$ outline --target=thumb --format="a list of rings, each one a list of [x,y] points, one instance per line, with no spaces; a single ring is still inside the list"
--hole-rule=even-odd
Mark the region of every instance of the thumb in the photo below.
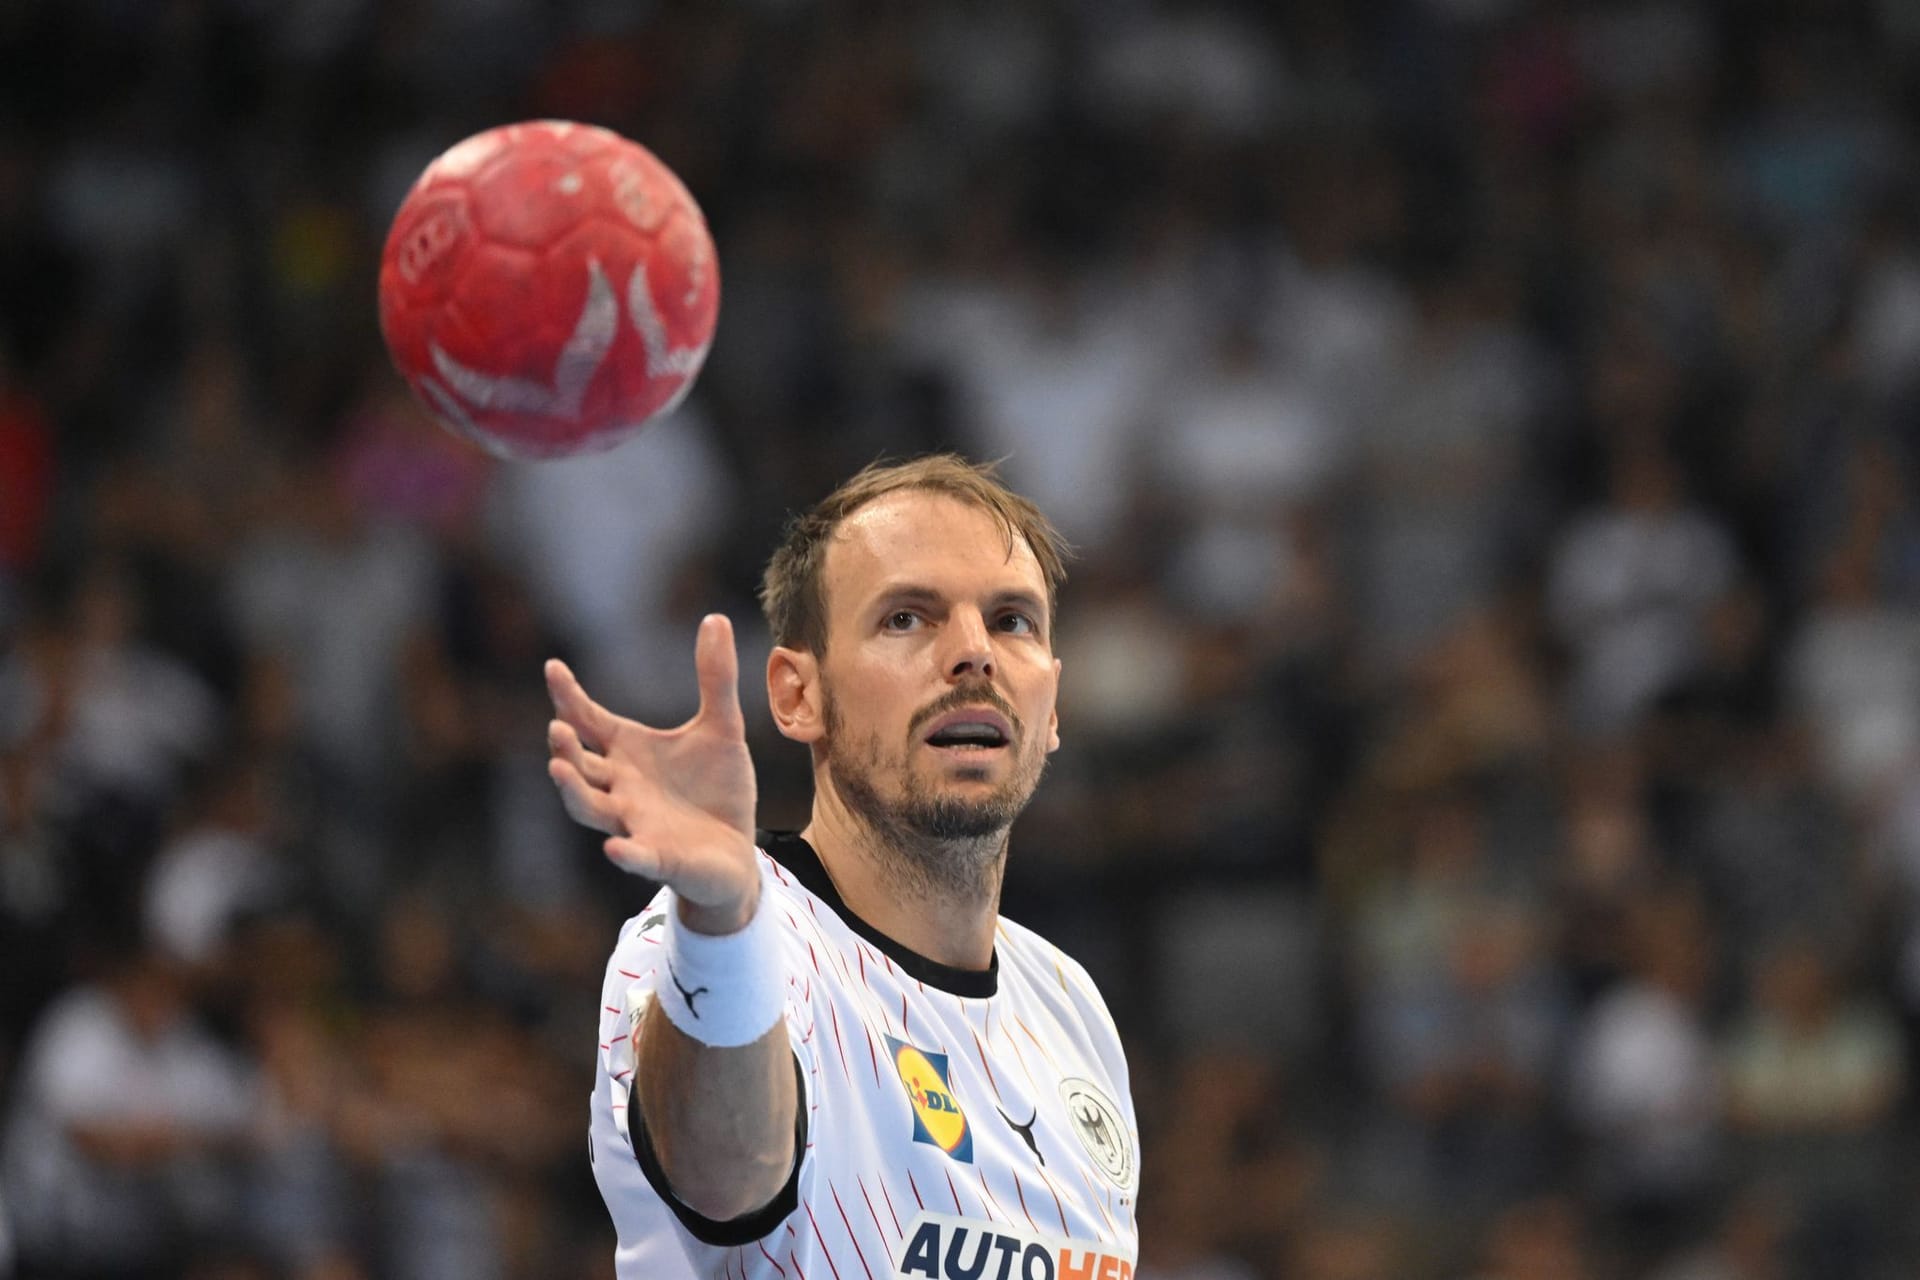
[[[700,695],[700,717],[713,717],[722,726],[743,734],[744,726],[738,691],[738,658],[731,622],[725,615],[716,613],[703,618],[697,635],[695,661]]]

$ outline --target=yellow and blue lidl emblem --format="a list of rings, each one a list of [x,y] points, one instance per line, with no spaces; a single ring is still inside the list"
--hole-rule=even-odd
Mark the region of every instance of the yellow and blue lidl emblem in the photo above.
[[[969,1123],[951,1087],[947,1055],[925,1051],[889,1036],[885,1036],[893,1064],[906,1090],[914,1115],[914,1140],[936,1146],[957,1160],[972,1163],[972,1144]]]

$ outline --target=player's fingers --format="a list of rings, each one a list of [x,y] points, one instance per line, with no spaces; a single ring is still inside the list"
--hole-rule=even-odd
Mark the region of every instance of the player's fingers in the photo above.
[[[612,739],[617,727],[617,718],[612,713],[589,697],[568,666],[557,659],[549,659],[544,666],[544,674],[549,694],[558,716],[574,727],[586,744],[596,748],[604,748]]]
[[[609,795],[588,783],[571,763],[562,758],[551,758],[548,763],[549,776],[559,789],[568,815],[580,824],[607,834],[622,834],[624,826]]]
[[[696,642],[696,664],[701,702],[700,715],[712,718],[729,727],[740,726],[744,732],[738,689],[739,673],[738,656],[730,619],[721,613],[709,614],[702,620]]]
[[[612,784],[612,767],[604,757],[587,750],[573,727],[561,719],[548,722],[548,745],[554,758],[566,761],[593,787],[604,790]]]

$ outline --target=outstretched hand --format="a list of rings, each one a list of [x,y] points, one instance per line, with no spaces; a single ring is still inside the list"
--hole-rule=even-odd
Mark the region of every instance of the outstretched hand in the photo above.
[[[622,869],[668,884],[682,900],[683,919],[702,932],[727,933],[745,925],[757,904],[758,878],[754,848],[755,781],[738,694],[738,660],[730,620],[717,614],[702,619],[695,648],[701,706],[691,720],[665,731],[616,715],[590,698],[567,666],[549,659],[544,672],[557,717],[548,725],[549,775],[560,789],[567,812],[577,822],[606,834],[602,849]]]

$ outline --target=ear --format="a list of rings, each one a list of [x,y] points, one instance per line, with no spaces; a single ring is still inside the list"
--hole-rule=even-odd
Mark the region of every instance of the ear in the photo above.
[[[789,739],[811,745],[821,738],[825,733],[824,702],[820,684],[818,659],[810,652],[776,646],[769,655],[767,669],[767,685],[769,705],[778,730]]]
[[[1053,671],[1055,683],[1055,704],[1049,715],[1047,752],[1051,753],[1058,750],[1060,746],[1058,710],[1058,697],[1060,678],[1062,668],[1060,659],[1053,659]]]

